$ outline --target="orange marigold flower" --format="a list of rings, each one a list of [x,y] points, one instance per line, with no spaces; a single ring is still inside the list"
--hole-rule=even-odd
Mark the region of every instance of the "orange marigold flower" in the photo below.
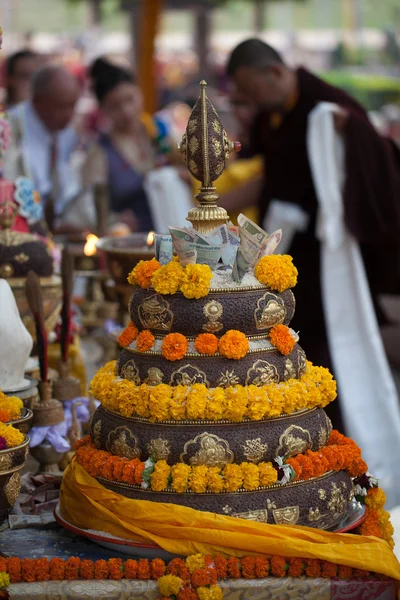
[[[146,261],[141,260],[133,269],[128,276],[128,283],[134,285],[136,284],[143,288],[147,288],[150,287],[153,274],[161,267],[160,263],[154,258],[150,259],[152,260]]]
[[[337,564],[327,561],[322,561],[321,570],[321,576],[324,578],[333,578],[337,576],[337,572],[338,568]]]
[[[64,580],[65,570],[65,562],[63,559],[59,558],[52,558],[50,562],[50,570],[49,579],[51,580],[60,581]]]
[[[210,570],[206,568],[202,569],[195,569],[192,574],[191,577],[192,584],[194,588],[203,587],[207,586],[212,584],[211,583]]]
[[[263,284],[274,290],[281,292],[293,287],[296,285],[298,272],[296,267],[294,266],[292,257],[288,255],[280,255],[272,254],[262,257],[258,262],[254,272],[257,279]]]
[[[151,578],[155,580],[159,579],[161,576],[165,575],[166,567],[164,561],[161,559],[157,559],[157,558],[152,560],[151,565]]]
[[[219,343],[219,352],[227,358],[232,359],[238,360],[244,357],[247,353],[249,349],[249,343],[244,333],[236,330],[229,330],[220,338]]]
[[[109,572],[107,562],[106,560],[101,559],[96,561],[95,565],[94,578],[99,580],[102,579],[107,579],[108,577]]]
[[[257,578],[264,578],[268,576],[269,575],[270,567],[270,560],[264,557],[256,557],[255,564],[255,574]]]
[[[124,570],[125,578],[128,579],[136,579],[137,577],[138,568],[138,564],[136,560],[132,559],[128,559],[127,561],[126,559],[124,566]]]
[[[271,328],[269,335],[270,342],[284,355],[287,356],[292,352],[296,342],[288,326],[282,324],[278,324]]]
[[[48,559],[44,557],[37,560],[36,569],[36,581],[48,581],[49,579],[49,561]]]
[[[213,355],[217,352],[218,348],[218,338],[214,334],[208,333],[202,333],[197,336],[194,344],[196,349],[200,354],[207,355]]]
[[[300,577],[303,573],[305,565],[304,564],[302,559],[298,558],[289,558],[288,561],[289,562],[288,575],[291,577]]]
[[[284,577],[286,574],[287,568],[288,566],[285,558],[278,556],[272,556],[270,563],[271,565],[271,574],[275,577]]]
[[[255,557],[251,556],[247,556],[241,559],[241,564],[242,576],[247,579],[253,579],[255,576],[255,563],[256,565]]]
[[[0,556],[0,573],[7,572],[7,559],[4,557]]]
[[[148,330],[142,330],[137,337],[136,344],[137,350],[140,352],[145,352],[151,349],[154,345],[155,339],[152,333]]]
[[[188,347],[188,342],[187,338],[183,335],[179,333],[173,333],[166,335],[163,341],[162,348],[162,354],[167,360],[174,361],[182,359],[185,355],[187,351]]]
[[[149,580],[151,576],[151,572],[150,565],[148,559],[140,559],[138,565],[138,567],[137,578],[143,580]]]
[[[36,577],[36,560],[26,558],[22,560],[21,569],[21,575],[22,581],[30,583],[35,581]]]
[[[316,559],[307,559],[307,564],[306,568],[305,573],[308,577],[316,578],[321,576],[321,564],[320,560]]]
[[[185,586],[179,591],[177,597],[176,595],[177,600],[198,600],[198,596],[195,590],[188,586]]]
[[[128,346],[137,338],[138,334],[138,330],[136,326],[134,325],[132,321],[130,321],[128,325],[123,331],[120,335],[118,339],[118,342],[121,347],[125,348]]]
[[[228,569],[229,577],[233,579],[237,579],[241,577],[240,562],[236,557],[229,557],[228,562]]]
[[[362,578],[367,578],[370,576],[370,572],[362,569],[355,569],[357,568],[353,569],[353,577]]]
[[[350,567],[343,565],[338,565],[338,572],[337,576],[341,579],[349,579],[352,577],[353,569]]]
[[[179,558],[176,558],[169,562],[167,570],[168,574],[171,574],[179,577],[183,580],[185,584],[190,582],[191,576],[189,569],[186,565],[185,561]]]
[[[21,567],[22,569],[21,559],[17,557],[10,557],[8,560],[8,566],[7,571],[10,578],[11,583],[19,583],[21,580]]]
[[[65,579],[68,580],[75,580],[79,579],[79,575],[80,559],[76,557],[69,557],[66,562],[65,567]]]
[[[122,559],[118,558],[110,558],[108,561],[109,577],[110,579],[117,580],[122,579],[124,574],[122,563]]]
[[[80,579],[86,580],[90,580],[94,579],[94,562],[91,560],[82,560],[81,562],[80,569],[79,573]]]
[[[218,579],[227,579],[228,575],[228,570],[227,572],[228,565],[228,561],[223,556],[219,555],[217,555],[214,560],[216,570]]]
[[[6,423],[10,422],[11,418],[10,413],[5,409],[1,409],[0,407],[0,422]]]

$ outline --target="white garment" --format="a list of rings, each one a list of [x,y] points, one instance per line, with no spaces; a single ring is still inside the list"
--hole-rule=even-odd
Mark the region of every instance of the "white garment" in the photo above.
[[[363,262],[358,244],[345,228],[342,189],[345,175],[344,168],[344,147],[342,138],[335,131],[332,114],[340,109],[335,105],[321,102],[309,115],[307,138],[307,147],[314,185],[319,205],[317,235],[321,242],[322,293],[329,345],[338,385],[346,431],[361,448],[370,472],[380,479],[380,484],[387,494],[389,507],[400,504],[400,410],[395,386],[381,339]]]
[[[38,116],[31,102],[27,101],[18,105],[9,111],[10,120],[15,138],[17,127],[20,140],[15,141],[19,147],[12,149],[10,155],[6,160],[4,175],[8,178],[14,179],[22,173],[16,173],[19,153],[20,153],[25,172],[23,174],[31,179],[34,183],[35,187],[42,197],[46,197],[52,190],[52,183],[50,169],[51,155],[50,157],[53,134],[49,132]],[[71,200],[77,196],[81,188],[79,174],[72,164],[72,157],[77,145],[78,139],[75,130],[70,126],[55,134],[57,142],[57,171],[60,193],[57,197],[55,207],[56,215],[60,215]]]
[[[264,231],[271,232],[282,229],[282,239],[279,245],[279,253],[284,254],[288,252],[290,248],[296,233],[306,231],[309,223],[309,216],[304,210],[294,203],[277,200],[271,200],[267,211],[263,221],[262,227]]]
[[[189,211],[193,206],[189,186],[181,179],[177,170],[174,167],[168,166],[150,171],[145,178],[144,185],[154,226],[155,233],[164,233],[168,232],[168,226],[173,225],[179,227],[189,226],[186,220]]]

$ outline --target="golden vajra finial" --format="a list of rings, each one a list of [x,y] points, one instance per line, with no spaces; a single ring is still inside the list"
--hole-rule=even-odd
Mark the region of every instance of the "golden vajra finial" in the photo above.
[[[227,222],[228,215],[225,209],[217,206],[218,197],[213,182],[221,175],[225,168],[231,152],[240,150],[240,144],[229,140],[218,115],[206,94],[207,83],[204,80],[200,82],[201,90],[200,96],[193,109],[187,125],[187,129],[178,148],[181,153],[190,172],[201,184],[200,192],[195,196],[200,205],[190,210],[187,218],[192,224],[195,229],[201,233],[206,233]]]

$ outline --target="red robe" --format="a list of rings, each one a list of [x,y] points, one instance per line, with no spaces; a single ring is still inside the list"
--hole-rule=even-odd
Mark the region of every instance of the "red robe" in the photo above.
[[[346,176],[344,192],[345,219],[347,227],[360,243],[379,320],[384,323],[384,317],[376,301],[377,293],[400,291],[399,261],[400,237],[400,153],[392,142],[379,136],[369,121],[365,110],[346,93],[326,83],[302,68],[298,72],[298,99],[293,109],[285,115],[278,127],[271,125],[271,114],[267,112],[260,113],[254,124],[252,139],[252,151],[264,155],[265,165],[265,189],[259,200],[260,219],[262,223],[270,201],[274,199],[297,204],[310,216],[308,231],[296,234],[289,250],[299,271],[299,280],[295,290],[296,300],[296,312],[292,325],[294,329],[300,331],[300,341],[309,359],[317,364],[332,368],[324,319],[320,280],[320,245],[315,235],[315,227],[318,203],[311,174],[306,145],[308,115],[319,102],[332,102],[344,107],[349,115],[344,131],[346,155]],[[330,413],[336,427],[341,427],[340,415],[334,412]]]

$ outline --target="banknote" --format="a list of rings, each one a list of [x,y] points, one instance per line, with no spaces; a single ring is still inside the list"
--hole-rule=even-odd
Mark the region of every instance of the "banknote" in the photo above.
[[[279,229],[270,234],[268,238],[262,254],[264,255],[268,255],[273,253],[276,249],[282,239],[282,231],[283,230]]]
[[[197,259],[197,251],[195,247],[195,234],[194,230],[187,228],[177,228],[169,227],[170,233],[172,238],[173,248],[179,260],[179,262],[182,266],[186,266],[188,264],[195,264]]]
[[[232,276],[235,281],[240,283],[250,268],[254,267],[259,257],[263,252],[268,240],[268,234],[252,221],[242,214],[240,214],[238,219],[240,242],[233,268]]]
[[[240,244],[240,239],[237,227],[228,227],[227,228],[228,239],[228,243],[223,245],[221,254],[223,265],[233,265],[235,261],[238,248]]]
[[[168,263],[172,260],[173,249],[172,236],[168,235],[155,234],[154,245],[155,243],[155,256],[162,266]]]
[[[197,263],[208,265],[212,270],[216,270],[218,264],[221,257],[221,245],[222,247],[220,232],[215,231],[210,234],[201,234],[197,232],[196,233],[194,245],[197,252]]]

